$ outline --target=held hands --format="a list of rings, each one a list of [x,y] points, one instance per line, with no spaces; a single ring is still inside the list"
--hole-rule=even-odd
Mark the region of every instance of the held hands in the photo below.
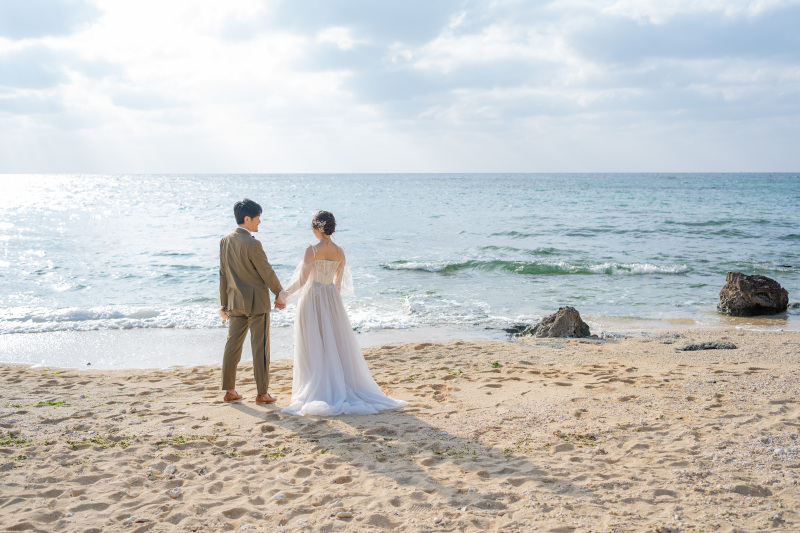
[[[285,300],[278,296],[275,300],[274,307],[275,309],[282,310],[286,308],[286,305]]]

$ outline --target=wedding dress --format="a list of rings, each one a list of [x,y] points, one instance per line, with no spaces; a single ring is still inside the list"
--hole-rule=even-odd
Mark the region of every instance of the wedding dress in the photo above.
[[[311,264],[303,261],[297,267],[288,288],[280,294],[288,303],[300,299],[296,309],[293,378],[291,404],[282,411],[290,414],[326,416],[345,414],[373,414],[383,410],[404,407],[407,402],[390,398],[384,394],[372,377],[353,331],[341,297],[352,293],[352,276],[344,261],[319,260],[314,250],[314,260]]]

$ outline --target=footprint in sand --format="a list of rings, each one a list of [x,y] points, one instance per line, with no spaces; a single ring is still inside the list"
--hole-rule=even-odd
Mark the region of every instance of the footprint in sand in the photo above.
[[[378,514],[373,514],[368,518],[366,523],[373,526],[389,531],[397,529],[401,524],[393,522],[386,517],[382,515]]]
[[[368,430],[364,432],[364,435],[373,436],[393,436],[397,434],[396,430],[392,428],[383,426],[378,426]]]
[[[292,477],[299,478],[305,478],[309,477],[312,473],[312,470],[306,467],[301,467],[296,470],[292,475]]]
[[[221,511],[222,515],[230,519],[236,520],[240,518],[247,513],[247,509],[240,507],[236,507]]]
[[[224,483],[221,481],[217,481],[208,485],[206,491],[209,494],[218,494],[222,491],[224,487]]]
[[[655,489],[653,492],[654,498],[657,498],[661,496],[664,496],[672,498],[677,498],[677,493],[671,490],[665,489]]]

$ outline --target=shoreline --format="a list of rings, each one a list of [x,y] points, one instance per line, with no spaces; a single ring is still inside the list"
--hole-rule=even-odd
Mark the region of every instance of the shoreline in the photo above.
[[[189,368],[208,365],[221,365],[222,355],[226,339],[227,328],[201,329],[145,328],[139,329],[126,329],[52,332],[0,335],[0,364],[12,364],[80,370],[104,370]],[[374,330],[356,332],[362,349],[383,345],[416,342],[429,342],[501,340],[509,336],[503,330],[495,329],[488,330],[461,328],[420,328]],[[272,327],[270,331],[271,362],[291,362],[293,355],[294,327]],[[245,364],[251,357],[248,335],[243,347],[241,364]],[[47,361],[42,359],[42,353],[54,353]]]
[[[75,531],[126,529],[133,531],[423,531],[717,531],[725,533],[763,529],[800,529],[800,332],[761,332],[737,329],[669,331],[644,337],[593,339],[522,339],[518,342],[495,341],[389,344],[364,349],[376,382],[391,396],[412,402],[406,409],[365,416],[295,417],[281,414],[291,391],[291,361],[273,361],[270,391],[278,397],[277,405],[255,405],[251,365],[240,363],[238,383],[245,402],[221,403],[218,367],[212,365],[165,369],[72,370],[0,364],[0,373],[6,385],[0,419],[2,430],[0,499],[6,502],[0,521],[0,530]],[[735,343],[737,349],[679,351],[683,344],[722,340]]]
[[[160,369],[221,364],[227,328],[144,328],[0,334],[0,364],[19,364],[69,369]],[[693,318],[660,318],[648,319],[624,317],[583,317],[590,326],[592,335],[608,338],[640,337],[656,335],[666,332],[719,331],[729,329],[770,332],[800,331],[800,319],[792,315],[749,317],[731,317],[714,313],[704,320]],[[356,331],[362,349],[388,344],[399,344],[419,342],[480,341],[513,341],[517,339],[500,326],[457,326],[443,325]],[[293,326],[270,327],[271,342],[271,361],[290,361],[293,356]],[[249,340],[245,340],[242,356],[242,364],[250,358]]]

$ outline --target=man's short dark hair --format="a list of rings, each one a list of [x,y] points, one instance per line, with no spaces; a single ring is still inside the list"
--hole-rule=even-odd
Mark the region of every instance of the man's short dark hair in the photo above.
[[[234,204],[234,213],[237,224],[240,225],[245,222],[245,217],[249,217],[254,218],[258,216],[262,213],[262,209],[259,204],[249,199],[244,199]]]

